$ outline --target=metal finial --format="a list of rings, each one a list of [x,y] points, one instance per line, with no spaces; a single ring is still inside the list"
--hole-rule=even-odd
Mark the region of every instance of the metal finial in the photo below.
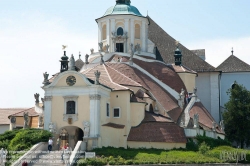
[[[231,50],[232,54],[233,55],[234,55],[233,52],[234,54],[233,46],[232,48],[232,52]]]
[[[81,52],[79,52],[79,59],[81,59]]]

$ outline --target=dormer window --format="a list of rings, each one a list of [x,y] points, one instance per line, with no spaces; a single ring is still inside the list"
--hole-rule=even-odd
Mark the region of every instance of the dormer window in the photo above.
[[[117,30],[117,35],[119,36],[123,36],[123,34],[124,32],[122,27],[119,27]]]

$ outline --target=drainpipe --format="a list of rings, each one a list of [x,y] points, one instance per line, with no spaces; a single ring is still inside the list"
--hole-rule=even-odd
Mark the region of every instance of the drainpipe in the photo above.
[[[218,78],[219,82],[218,80],[219,92],[219,122],[222,120],[221,109],[220,110],[221,106],[221,80],[222,72],[221,70],[219,76],[218,74]]]

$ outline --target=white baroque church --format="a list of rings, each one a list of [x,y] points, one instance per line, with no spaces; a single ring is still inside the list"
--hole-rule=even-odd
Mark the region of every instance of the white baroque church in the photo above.
[[[205,61],[205,50],[189,50],[168,34],[148,16],[143,16],[136,7],[132,6],[130,0],[116,0],[116,4],[108,9],[100,18],[96,19],[98,30],[98,51],[91,49],[91,54],[86,54],[83,61],[80,54],[76,61],[74,55],[68,56],[65,49],[60,61],[60,70],[49,79],[49,74],[44,73],[44,94],[43,105],[36,104],[34,110],[44,110],[39,115],[39,127],[44,119],[43,129],[53,132],[55,139],[61,138],[61,146],[68,142],[73,149],[80,140],[83,149],[91,150],[96,147],[105,147],[109,146],[116,147],[173,149],[186,146],[187,138],[192,138],[199,134],[205,133],[208,137],[224,139],[225,135],[223,122],[221,118],[221,99],[225,104],[225,100],[221,94],[221,87],[226,88],[221,85],[222,69],[226,70],[227,63],[221,65],[217,69]],[[250,66],[246,63],[241,72],[250,72]]]

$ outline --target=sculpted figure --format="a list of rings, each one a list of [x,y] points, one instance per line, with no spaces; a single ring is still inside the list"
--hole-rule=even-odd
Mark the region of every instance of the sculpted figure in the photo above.
[[[111,47],[107,44],[106,46],[105,44],[106,49],[106,53],[109,53],[109,47]]]
[[[84,121],[83,123],[84,127],[84,137],[89,137],[90,127],[90,123],[88,121]]]
[[[97,70],[95,72],[95,84],[98,85],[100,84],[99,81],[100,76],[101,72]]]
[[[92,55],[94,53],[94,49],[92,49],[94,48],[90,49]]]
[[[85,63],[88,64],[89,64],[88,60],[89,56],[87,53],[85,56]]]
[[[103,43],[101,42],[99,43],[98,44],[100,48],[100,50],[98,51],[103,52]]]
[[[198,114],[194,114],[193,121],[194,119],[194,128],[198,128],[199,126],[199,114],[197,113]]]
[[[28,124],[29,120],[28,111],[26,114],[25,111],[23,115],[24,119],[24,127],[23,128],[25,129],[29,127]]]
[[[35,94],[34,95],[34,96],[36,100],[36,101],[34,102],[39,103],[39,96],[41,96],[37,93]]]

